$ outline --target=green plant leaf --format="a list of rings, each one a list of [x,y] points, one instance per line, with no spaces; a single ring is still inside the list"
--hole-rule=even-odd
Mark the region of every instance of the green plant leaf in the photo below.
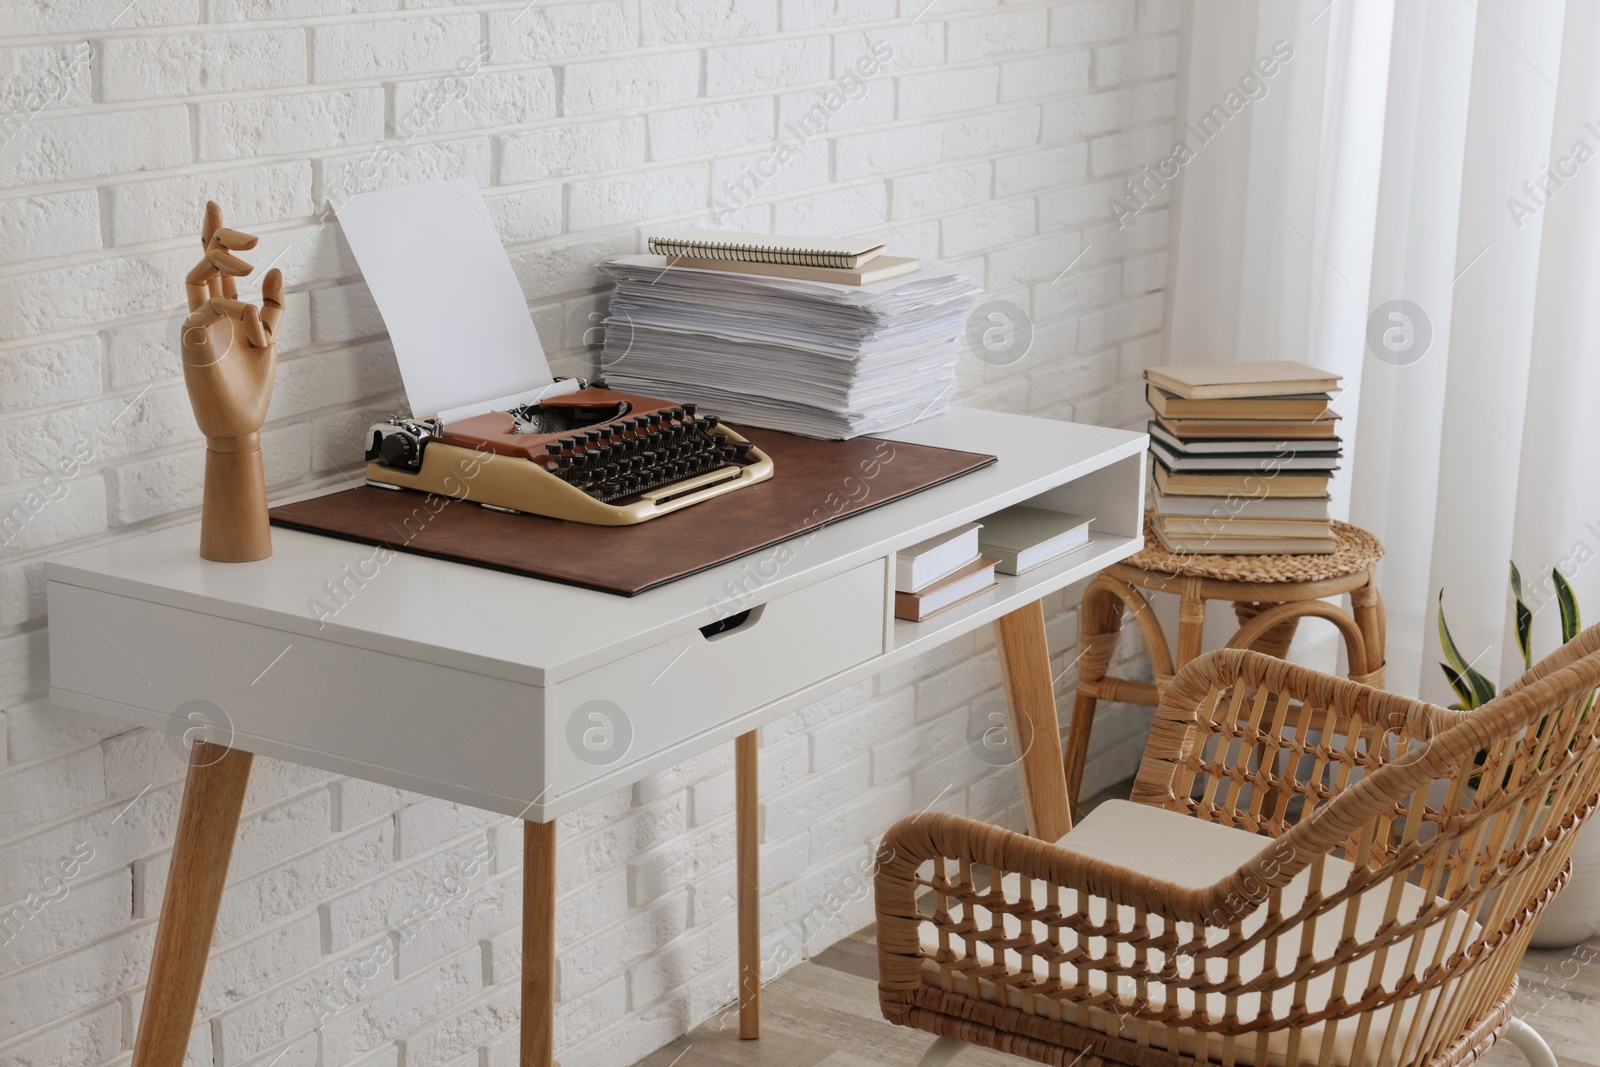
[[[1520,574],[1514,561],[1510,562],[1510,582],[1514,596],[1516,633],[1518,645],[1524,660],[1525,670],[1531,669],[1532,664],[1531,653],[1531,630],[1533,614],[1526,604],[1523,595]]]
[[[1441,663],[1441,669],[1445,674],[1450,685],[1460,699],[1457,703],[1451,704],[1450,708],[1457,710],[1471,710],[1477,706],[1472,688],[1464,678],[1447,664]]]
[[[1448,629],[1442,605],[1443,590],[1439,595],[1438,623],[1441,646],[1449,665],[1445,672],[1453,687],[1473,709],[1493,700],[1497,690],[1496,684],[1469,666],[1461,655]],[[1467,690],[1458,687],[1458,682],[1465,683]]]
[[[1551,571],[1560,610],[1563,644],[1573,639],[1581,631],[1581,622],[1579,610],[1575,595],[1569,583],[1557,567]]]

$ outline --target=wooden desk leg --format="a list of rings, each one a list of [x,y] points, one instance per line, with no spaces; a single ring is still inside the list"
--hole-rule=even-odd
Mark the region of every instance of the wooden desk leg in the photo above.
[[[737,908],[738,912],[740,1036],[743,1040],[761,1037],[761,955],[759,851],[758,733],[752,731],[735,738]]]
[[[186,1053],[252,762],[252,754],[205,742],[193,743],[167,885],[162,903],[155,947],[132,1060],[133,1067],[181,1067]]]
[[[1055,842],[1072,828],[1072,822],[1042,605],[1036,601],[995,621],[995,633],[1010,712],[1013,742],[1020,751],[1018,762],[1025,810],[1030,836]]]
[[[524,866],[522,954],[522,998],[520,1059],[522,1067],[550,1067],[553,1061],[553,1022],[555,967],[556,825],[553,820],[546,823],[526,821],[524,825]]]

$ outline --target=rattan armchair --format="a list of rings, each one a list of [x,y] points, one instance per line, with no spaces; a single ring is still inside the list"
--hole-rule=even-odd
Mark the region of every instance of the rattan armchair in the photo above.
[[[1130,801],[1105,803],[1058,842],[1040,840],[945,813],[903,819],[884,836],[876,879],[881,1008],[890,1021],[1058,1065],[1326,1067],[1470,1064],[1505,1034],[1537,1064],[1556,1063],[1536,1034],[1511,1016],[1518,967],[1540,911],[1565,883],[1575,830],[1596,808],[1600,758],[1594,691],[1600,680],[1600,626],[1587,630],[1474,713],[1448,710],[1247,651],[1223,649],[1182,668],[1163,694]]]

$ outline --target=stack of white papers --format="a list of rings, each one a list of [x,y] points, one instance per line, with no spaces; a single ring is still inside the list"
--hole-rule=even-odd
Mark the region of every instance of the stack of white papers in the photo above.
[[[608,314],[602,364],[609,385],[680,402],[696,402],[726,421],[825,438],[849,438],[899,427],[945,410],[956,386],[955,369],[966,318],[980,289],[968,274],[931,262],[914,274],[862,286],[683,268],[660,255],[619,256],[602,265],[617,281]]]

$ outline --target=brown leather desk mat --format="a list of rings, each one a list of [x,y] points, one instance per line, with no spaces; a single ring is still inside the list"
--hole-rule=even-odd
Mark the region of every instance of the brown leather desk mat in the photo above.
[[[824,441],[767,430],[738,430],[772,458],[776,470],[772,479],[639,524],[617,527],[594,526],[536,516],[494,512],[470,503],[449,501],[433,515],[425,494],[362,486],[274,508],[270,513],[273,524],[630,596],[795,537],[997,462],[994,456],[876,439]]]

